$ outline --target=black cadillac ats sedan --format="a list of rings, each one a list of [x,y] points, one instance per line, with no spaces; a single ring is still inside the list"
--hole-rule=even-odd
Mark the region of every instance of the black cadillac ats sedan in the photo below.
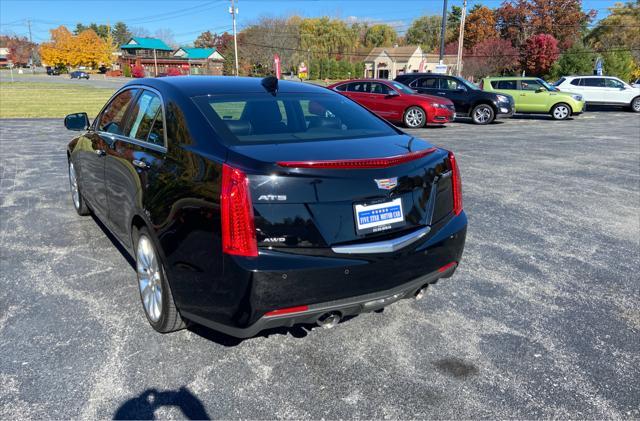
[[[269,78],[207,77],[174,77],[136,80],[118,90],[91,124],[84,112],[65,117],[65,127],[81,133],[68,144],[68,170],[73,203],[79,215],[96,214],[135,259],[140,296],[148,322],[159,332],[171,332],[192,321],[237,337],[250,337],[265,329],[311,323],[331,328],[345,317],[380,309],[402,298],[421,297],[428,285],[452,275],[461,259],[468,221],[462,208],[460,175],[454,154],[400,131],[344,96],[321,87]]]

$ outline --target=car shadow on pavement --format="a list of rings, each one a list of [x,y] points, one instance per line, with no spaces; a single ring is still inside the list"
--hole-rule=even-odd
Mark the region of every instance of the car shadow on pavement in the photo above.
[[[182,413],[184,418],[192,420],[209,420],[210,418],[202,402],[190,391],[185,386],[177,390],[161,391],[154,389],[148,389],[136,397],[128,400],[121,405],[116,411],[113,417],[114,420],[148,420],[155,419],[154,411],[164,406],[170,406],[177,407]]]
[[[467,124],[472,125],[476,125],[473,120],[469,117],[455,117],[457,118],[453,121],[456,123]],[[498,125],[506,123],[502,120],[495,119],[495,120],[488,124],[493,125]]]
[[[201,337],[226,347],[233,347],[238,345],[245,341],[261,338],[267,338],[278,335],[289,336],[299,339],[305,338],[313,330],[322,328],[315,324],[301,324],[290,327],[283,327],[268,329],[260,332],[255,336],[247,338],[237,338],[195,323],[188,326],[188,330]],[[356,315],[344,317],[339,323],[344,323],[358,316]]]
[[[541,120],[556,121],[551,115],[539,114],[515,114],[510,118],[517,120]],[[559,121],[571,121],[575,119],[575,117],[569,117],[565,120],[556,120]]]
[[[90,215],[96,224],[110,241],[113,245],[121,254],[129,264],[135,271],[136,268],[136,264],[135,260],[124,247],[120,242],[98,218],[92,212]]]

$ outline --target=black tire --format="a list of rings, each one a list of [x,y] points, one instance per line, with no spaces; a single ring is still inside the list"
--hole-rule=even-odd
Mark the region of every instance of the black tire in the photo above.
[[[572,114],[572,109],[568,104],[564,103],[557,103],[551,108],[550,113],[552,117],[556,120],[565,120],[569,118]]]
[[[630,104],[630,111],[638,113],[639,111],[640,113],[640,96],[638,96],[633,99]]]
[[[146,227],[143,227],[138,230],[135,230],[133,235],[135,251],[136,269],[137,278],[141,302],[145,315],[150,325],[157,331],[161,333],[168,333],[183,329],[186,325],[181,316],[175,304],[169,283],[166,276],[166,272],[156,244]],[[155,255],[158,270],[152,276],[150,272],[143,272],[149,275],[149,279],[154,278],[156,283],[160,285],[160,303],[157,307],[160,309],[159,316],[154,317],[148,309],[144,299],[141,278],[142,269],[145,265],[141,258],[140,247],[151,247]],[[155,285],[151,294],[155,296]],[[146,285],[150,288],[149,284]]]
[[[489,124],[495,120],[495,113],[494,108],[487,104],[479,104],[474,107],[471,113],[472,120],[475,124],[484,125]]]
[[[76,171],[73,164],[70,160],[68,163],[68,172],[71,196],[73,205],[78,215],[83,216],[89,215],[90,211],[83,197],[80,189]]]
[[[426,113],[421,107],[415,106],[411,106],[405,110],[403,118],[403,122],[406,127],[414,129],[422,128],[426,125],[427,117]]]

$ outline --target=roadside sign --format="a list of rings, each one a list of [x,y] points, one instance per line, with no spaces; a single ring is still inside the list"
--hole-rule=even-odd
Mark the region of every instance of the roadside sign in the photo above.
[[[440,74],[446,74],[447,72],[447,65],[443,64],[436,64],[433,73]]]
[[[308,69],[304,62],[301,62],[298,68],[298,77],[301,79],[308,79]]]
[[[603,74],[603,60],[600,58],[599,57],[596,61],[595,66],[595,74],[599,76],[602,76]]]

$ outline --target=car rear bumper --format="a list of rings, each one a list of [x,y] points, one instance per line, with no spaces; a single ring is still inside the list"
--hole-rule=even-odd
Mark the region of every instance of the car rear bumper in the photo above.
[[[451,277],[457,268],[458,262],[452,262],[440,269],[390,289],[373,293],[337,300],[308,305],[306,309],[287,314],[273,315],[264,315],[251,325],[244,328],[240,327],[221,324],[194,314],[186,314],[187,318],[195,322],[235,337],[242,338],[252,337],[265,330],[284,327],[290,327],[301,324],[317,324],[319,319],[325,315],[333,313],[339,315],[341,319],[381,309],[400,300],[414,298],[419,291],[442,278]]]
[[[236,337],[250,337],[265,329],[290,326],[301,323],[316,323],[319,317],[329,312],[338,312],[342,318],[378,309],[398,300],[411,297],[421,288],[453,273],[461,259],[465,241],[467,220],[464,212],[432,227],[430,234],[401,249],[388,253],[339,255],[328,250],[316,250],[317,254],[299,254],[282,250],[261,250],[258,258],[225,257],[225,277],[219,282],[212,282],[209,291],[200,290],[193,303],[177,303],[181,313],[185,318]],[[307,308],[290,314],[268,315],[274,311],[280,311],[303,306]]]

